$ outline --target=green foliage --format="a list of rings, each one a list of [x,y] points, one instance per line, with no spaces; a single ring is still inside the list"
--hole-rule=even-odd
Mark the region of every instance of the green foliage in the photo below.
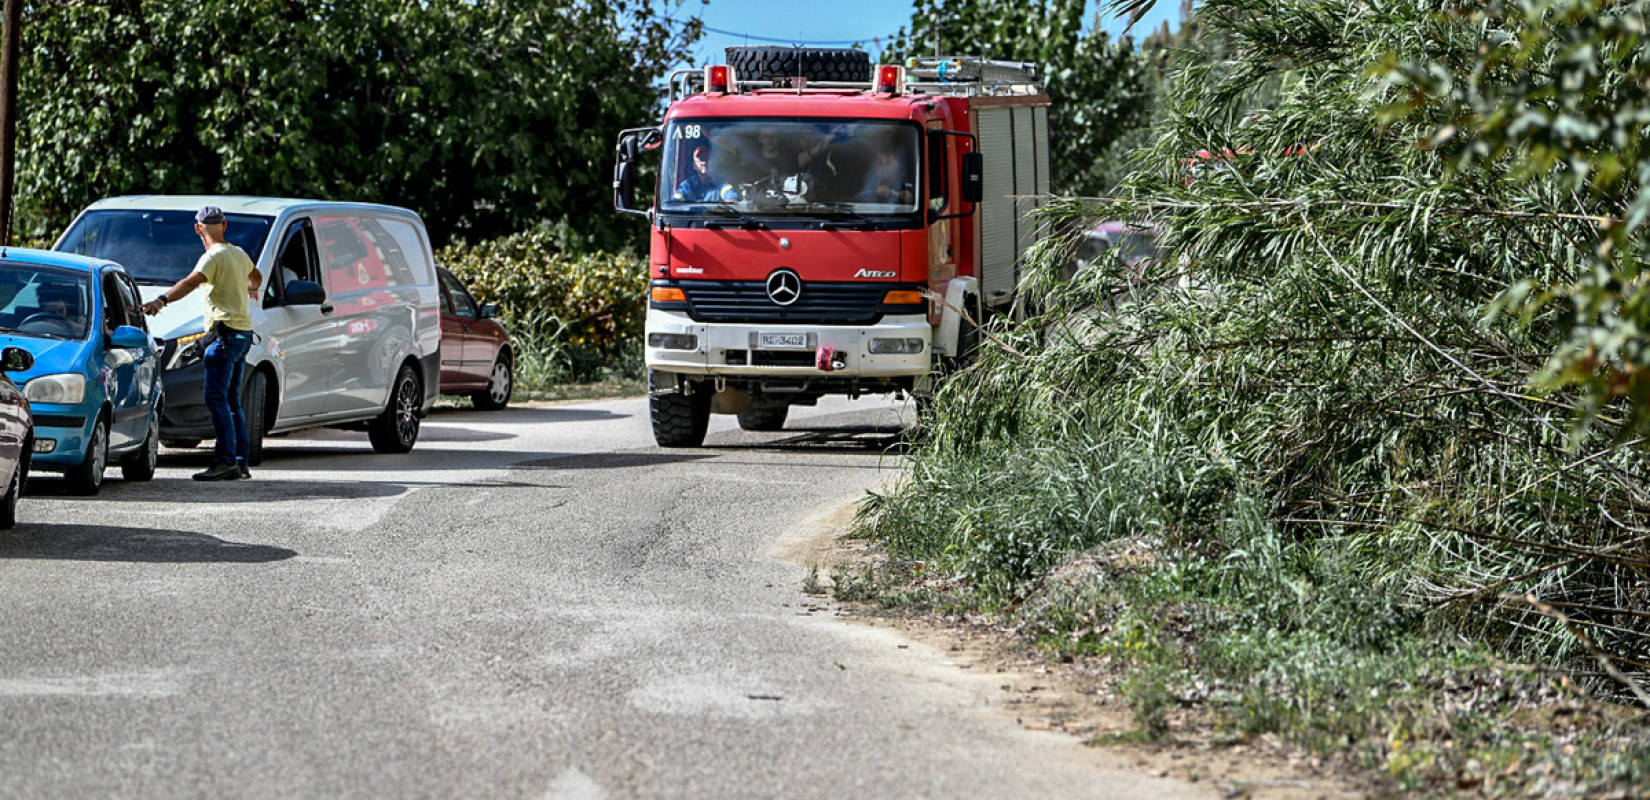
[[[541,224],[561,224],[569,247],[614,248],[636,234],[608,211],[612,145],[618,130],[655,117],[657,82],[699,34],[697,22],[673,28],[654,4],[629,0],[496,2],[371,0],[217,0],[189,3],[117,3],[35,5],[24,22],[19,135],[18,226],[25,236],[56,233],[90,200],[117,194],[196,193],[290,196],[380,202],[419,210],[438,243],[453,237],[489,238]]]
[[[1054,649],[1109,657],[1134,672],[1125,686],[1150,733],[1173,732],[1173,702],[1204,707],[1235,737],[1277,732],[1320,752],[1349,752],[1411,792],[1495,782],[1494,793],[1596,793],[1641,785],[1650,767],[1650,739],[1642,720],[1596,698],[1638,705],[1650,674],[1650,537],[1649,462],[1623,407],[1558,391],[1536,396],[1527,389],[1590,317],[1583,294],[1558,294],[1540,307],[1521,303],[1518,287],[1614,285],[1624,299],[1637,289],[1637,231],[1612,251],[1630,282],[1596,277],[1599,227],[1613,192],[1574,182],[1570,166],[1532,171],[1519,146],[1466,158],[1436,135],[1455,118],[1444,102],[1405,84],[1383,65],[1437,63],[1466,76],[1479,65],[1487,28],[1420,3],[1379,5],[1311,0],[1208,0],[1197,12],[1216,48],[1182,63],[1165,98],[1166,114],[1113,201],[1054,201],[1046,209],[1053,230],[1084,231],[1099,219],[1134,219],[1161,225],[1166,250],[1142,272],[1112,260],[1063,283],[1057,275],[1072,242],[1048,241],[1020,290],[1036,316],[1011,330],[993,330],[978,362],[941,390],[903,482],[866,503],[860,528],[888,546],[891,574],[921,562],[927,590],[1012,617]],[[1588,722],[1571,726],[1489,723],[1573,706]],[[1595,425],[1576,431],[1570,421],[1597,408]]]
[[[1085,1],[1067,0],[1039,4],[1001,0],[971,0],[945,3],[938,0],[916,0],[910,29],[902,28],[882,56],[893,64],[909,56],[934,54],[936,40],[944,55],[1035,62],[1046,71],[1046,88],[1053,102],[1050,110],[1052,185],[1057,193],[1094,195],[1109,190],[1122,175],[1117,156],[1120,146],[1147,126],[1155,113],[1158,83],[1169,62],[1168,37],[1154,37],[1138,49],[1130,37],[1114,43],[1104,30],[1082,31]]]
[[[1645,3],[1616,0],[1521,0],[1512,3],[1468,4],[1436,15],[1432,27],[1473,34],[1453,37],[1452,47],[1393,52],[1370,67],[1390,85],[1382,118],[1417,125],[1421,140],[1447,164],[1451,176],[1496,175],[1527,191],[1549,193],[1563,201],[1543,210],[1547,229],[1564,233],[1564,269],[1531,273],[1509,286],[1491,312],[1510,309],[1527,320],[1546,315],[1555,323],[1568,316],[1571,328],[1532,382],[1544,391],[1580,388],[1580,419],[1585,423],[1601,418],[1624,437],[1650,431],[1650,298],[1643,272],[1645,224],[1650,220],[1650,155],[1644,144],[1650,121],[1650,56]],[[1617,427],[1613,412],[1620,410],[1623,424]]]
[[[646,269],[643,259],[628,253],[571,253],[563,250],[555,233],[537,229],[472,245],[457,243],[438,251],[436,259],[464,281],[481,302],[498,302],[517,351],[517,380],[529,390],[567,382],[587,383],[609,378],[638,379],[641,372],[641,345],[646,308]]]

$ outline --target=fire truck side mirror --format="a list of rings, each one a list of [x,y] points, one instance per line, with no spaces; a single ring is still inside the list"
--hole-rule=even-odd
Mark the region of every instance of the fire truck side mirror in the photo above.
[[[964,201],[972,203],[980,203],[983,198],[983,155],[977,151],[962,154],[961,161],[961,196]]]
[[[622,159],[615,165],[613,184],[615,209],[622,212],[635,213],[646,213],[635,209],[635,195],[634,178],[631,161]]]

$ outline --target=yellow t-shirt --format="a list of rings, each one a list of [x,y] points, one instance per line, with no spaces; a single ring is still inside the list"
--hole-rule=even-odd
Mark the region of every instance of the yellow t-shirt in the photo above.
[[[245,251],[234,244],[213,244],[201,257],[193,270],[205,276],[209,290],[204,297],[205,318],[207,330],[219,321],[236,330],[251,330],[253,326],[248,310],[248,278],[255,266]]]

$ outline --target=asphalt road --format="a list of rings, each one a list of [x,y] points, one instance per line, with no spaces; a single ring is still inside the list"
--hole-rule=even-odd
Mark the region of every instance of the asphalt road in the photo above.
[[[19,528],[0,534],[0,798],[618,798],[1195,797],[1213,789],[1112,770],[1104,754],[1058,734],[1024,731],[992,704],[993,680],[949,665],[944,654],[832,615],[801,589],[806,570],[778,555],[898,469],[901,412],[885,400],[830,401],[797,412],[783,433],[747,435],[719,416],[704,450],[664,450],[653,447],[641,398],[482,412],[442,410],[428,420],[412,455],[373,455],[364,434],[322,430],[269,440],[269,457],[251,482],[201,484],[187,477],[210,462],[210,452],[165,450],[154,482],[128,485],[114,476],[96,499],[65,497],[57,481],[40,475],[21,505]]]

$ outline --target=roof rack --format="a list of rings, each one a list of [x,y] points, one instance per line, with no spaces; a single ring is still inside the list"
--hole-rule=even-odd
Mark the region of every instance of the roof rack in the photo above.
[[[1002,94],[1038,94],[1042,92],[1040,67],[1037,63],[994,60],[968,56],[909,57],[906,64],[907,88],[924,90],[939,94],[997,95]]]
[[[811,81],[801,77],[770,79],[742,79],[735,72],[734,79],[740,92],[763,90],[832,90],[840,92],[853,92],[868,91],[874,89],[874,81],[849,82],[837,81]],[[705,78],[703,70],[682,69],[671,72],[669,83],[669,102],[674,102],[693,94],[705,92]]]
[[[1042,93],[1039,65],[1034,63],[992,60],[975,57],[912,57],[905,64],[907,92],[948,95],[1032,95]],[[735,72],[734,79],[740,92],[768,89],[856,91],[870,91],[875,88],[873,80],[862,82],[810,81],[799,77],[779,79],[741,79]],[[704,70],[680,69],[670,73],[668,101],[673,103],[690,95],[704,92]]]

